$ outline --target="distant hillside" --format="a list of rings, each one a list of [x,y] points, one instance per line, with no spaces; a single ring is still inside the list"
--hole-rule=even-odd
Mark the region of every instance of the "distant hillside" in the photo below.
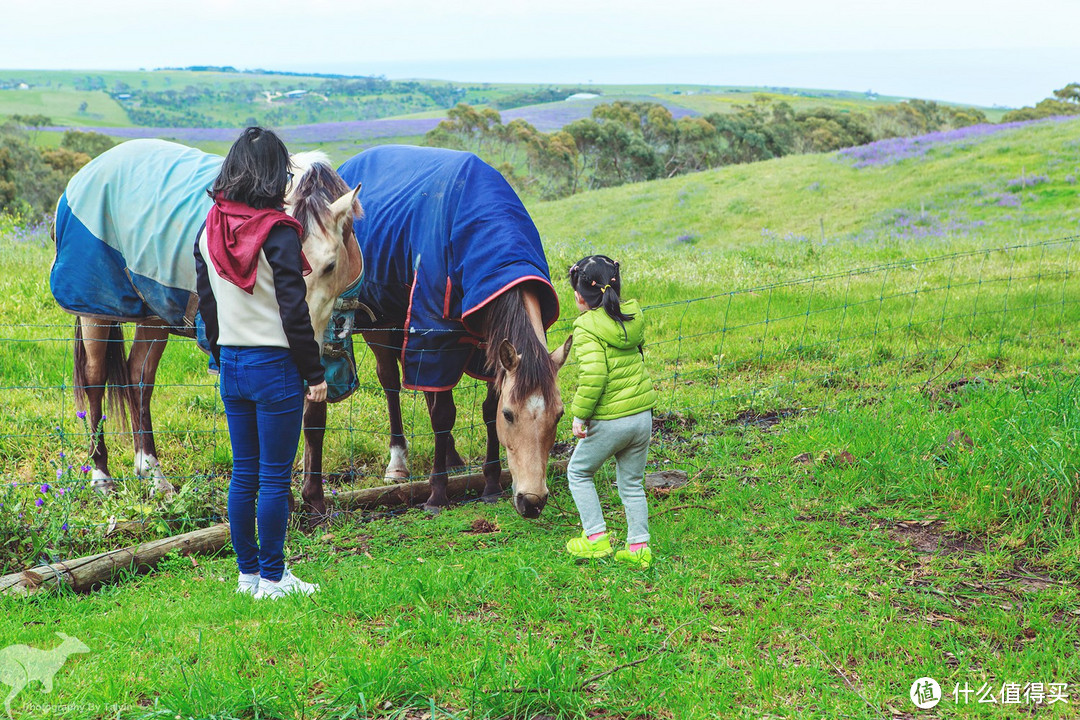
[[[999,246],[1079,234],[1080,219],[1080,118],[994,126],[983,132],[970,128],[916,138],[890,140],[837,153],[795,156],[717,169],[680,177],[589,192],[556,201],[531,203],[530,208],[547,245],[554,275],[559,275],[583,253],[618,251],[635,283],[671,290],[663,295],[695,297],[748,286],[764,277],[773,280],[850,267],[854,255],[864,264],[903,257],[922,257],[956,249]]]
[[[871,93],[839,92],[792,88],[754,88],[687,85],[590,86],[489,83],[453,83],[436,80],[392,80],[381,77],[297,74],[274,72],[239,72],[209,67],[200,69],[172,69],[148,71],[46,71],[0,70],[0,116],[43,114],[57,126],[90,128],[153,127],[182,140],[179,128],[234,128],[256,123],[279,127],[362,121],[428,113],[437,115],[460,102],[506,111],[529,106],[560,105],[567,97],[587,92],[608,100],[615,98],[642,98],[662,103],[674,111],[706,114],[749,101],[756,92],[786,99],[797,108],[807,103],[844,110],[898,101],[903,98],[884,98]]]

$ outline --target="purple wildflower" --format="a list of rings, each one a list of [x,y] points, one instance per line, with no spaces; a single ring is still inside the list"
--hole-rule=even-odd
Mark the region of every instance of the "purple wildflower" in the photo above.
[[[91,468],[89,465],[83,464],[80,468],[81,472],[85,474],[90,472]]]
[[[66,522],[62,524],[61,529],[61,530],[65,532],[68,531],[68,525]]]
[[[86,411],[79,410],[76,414],[79,419],[85,419],[87,414]]]
[[[56,475],[57,479],[61,478],[63,474],[63,470],[61,468],[57,468],[56,471]]]
[[[39,507],[44,506],[45,502],[43,498],[38,498],[35,502],[35,506]]]
[[[46,484],[41,484],[40,489],[41,493],[44,494],[48,493],[50,489],[50,485]]]
[[[891,138],[840,150],[839,156],[853,159],[855,168],[890,165],[912,158],[922,157],[933,147],[944,144],[968,141],[981,137],[1038,123],[1067,121],[1072,118],[1059,116],[1045,119],[996,124],[979,124],[951,130],[933,132],[919,136]]]
[[[1009,189],[1014,189],[1030,187],[1050,181],[1047,175],[1024,175],[1023,177],[1008,180],[1006,184]]]
[[[59,451],[59,456],[61,459],[65,457],[65,453],[63,451]]]

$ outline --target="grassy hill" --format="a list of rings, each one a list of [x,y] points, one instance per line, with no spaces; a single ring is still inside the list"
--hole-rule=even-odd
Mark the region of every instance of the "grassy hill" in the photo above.
[[[314,601],[254,605],[233,595],[234,560],[175,558],[153,577],[133,578],[90,597],[0,598],[0,646],[17,642],[53,648],[57,629],[80,638],[93,649],[65,667],[48,702],[76,708],[70,717],[255,717],[520,718],[915,717],[907,692],[918,676],[936,677],[944,690],[943,717],[986,717],[985,706],[952,698],[954,688],[1079,681],[1076,636],[1080,606],[1080,494],[1076,485],[1080,419],[1077,263],[1080,120],[952,132],[827,155],[796,156],[531,204],[562,303],[564,316],[549,333],[550,345],[562,341],[574,316],[564,269],[585,253],[602,252],[621,260],[625,295],[641,299],[650,324],[645,356],[660,393],[649,468],[686,470],[687,487],[650,494],[655,567],[638,574],[604,561],[574,566],[560,550],[579,527],[563,477],[551,477],[552,499],[540,522],[522,520],[507,506],[459,505],[432,519],[416,510],[374,517],[343,513],[315,534],[291,533],[287,553],[300,575],[324,585]],[[0,558],[11,565],[102,548],[106,518],[151,518],[142,538],[196,525],[222,512],[229,457],[223,415],[202,355],[187,341],[171,341],[158,376],[154,419],[163,466],[184,488],[174,503],[159,507],[134,477],[110,500],[40,491],[81,448],[68,385],[71,321],[48,296],[49,239],[39,232],[8,227],[0,241],[8,271],[0,279],[0,381],[9,418],[0,446],[0,474],[19,485],[0,487]],[[330,491],[377,483],[386,454],[384,407],[370,358],[360,353],[361,390],[331,411],[326,461]],[[478,387],[459,390],[458,447],[475,462],[482,452]],[[414,472],[422,477],[431,442],[422,397],[403,401]],[[605,511],[617,536],[624,527],[609,468],[597,478]],[[131,445],[110,425],[113,468],[130,468]],[[17,716],[34,717],[42,697],[30,688],[12,706]],[[1049,717],[1075,717],[1073,704],[1039,707]],[[564,399],[574,390],[573,364],[561,376]]]

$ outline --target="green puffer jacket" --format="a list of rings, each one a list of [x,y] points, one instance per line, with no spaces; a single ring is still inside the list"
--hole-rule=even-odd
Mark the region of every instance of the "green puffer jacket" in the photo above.
[[[571,409],[574,417],[583,420],[611,420],[630,416],[650,409],[655,405],[656,395],[652,382],[645,368],[642,353],[639,349],[644,340],[645,320],[637,300],[626,300],[620,306],[624,313],[633,315],[633,319],[625,323],[625,328],[609,316],[602,307],[595,308],[582,314],[574,323],[573,348],[579,362],[578,388],[573,400]]]

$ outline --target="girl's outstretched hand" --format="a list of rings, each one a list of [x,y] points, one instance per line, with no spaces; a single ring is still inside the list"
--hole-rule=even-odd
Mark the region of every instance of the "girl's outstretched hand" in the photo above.
[[[585,438],[587,435],[587,431],[588,421],[585,421],[578,418],[573,419],[572,429],[573,435],[578,438]]]

